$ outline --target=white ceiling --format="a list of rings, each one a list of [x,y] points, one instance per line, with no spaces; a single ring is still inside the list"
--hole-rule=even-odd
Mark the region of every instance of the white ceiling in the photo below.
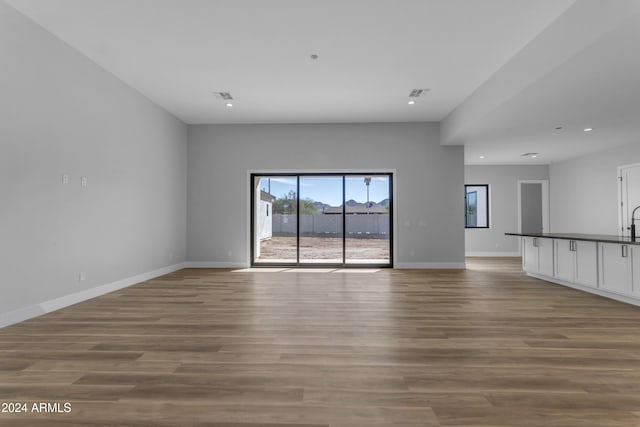
[[[299,123],[443,121],[443,144],[465,144],[466,163],[547,163],[638,140],[640,104],[640,23],[636,18],[640,0],[390,0],[4,0],[12,6],[186,123]],[[409,91],[417,87],[431,90],[414,105],[407,105]],[[235,105],[229,109],[213,92],[231,91]],[[521,152],[540,152],[538,159],[520,159]],[[587,136],[581,129],[587,125],[596,129]]]
[[[465,144],[466,164],[513,164],[550,163],[573,158],[621,145],[640,142],[640,1],[602,2],[581,0],[535,40],[530,43],[446,119],[443,126],[443,143]],[[521,153],[540,152],[536,159],[522,158]],[[583,132],[587,128],[593,128],[592,132]]]

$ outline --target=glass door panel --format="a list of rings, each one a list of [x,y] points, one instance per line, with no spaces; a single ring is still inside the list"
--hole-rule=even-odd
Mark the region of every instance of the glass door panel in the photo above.
[[[477,227],[477,191],[467,191],[466,194],[466,227]]]
[[[345,203],[346,207],[345,222],[345,264],[391,264],[391,181],[389,175],[347,175],[345,179]]]
[[[343,264],[343,239],[342,206],[343,176],[300,176],[299,221],[299,260],[301,264],[307,263],[320,264]]]
[[[298,231],[297,218],[298,197],[297,199],[298,177],[294,176],[254,176],[253,209],[253,261],[257,264],[284,264],[297,263],[297,235]]]

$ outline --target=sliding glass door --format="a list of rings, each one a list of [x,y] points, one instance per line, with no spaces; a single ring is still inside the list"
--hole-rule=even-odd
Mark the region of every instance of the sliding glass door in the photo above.
[[[251,247],[252,265],[257,266],[392,266],[392,174],[373,173],[369,174],[331,173],[325,174],[253,174],[251,178]]]
[[[299,235],[299,262],[304,263],[331,264],[341,264],[343,260],[343,239],[342,192],[343,180],[341,176],[300,176],[300,213],[299,218],[300,222]]]
[[[345,264],[380,264],[389,262],[390,256],[390,233],[391,229],[390,216],[390,205],[391,201],[390,186],[390,176],[384,175],[361,175],[345,177],[345,194],[346,204],[345,227],[346,238],[345,243]]]
[[[298,206],[298,176],[257,176],[253,177],[252,208],[253,217],[252,224],[253,260],[273,264],[285,264],[298,263],[298,218],[297,214]]]

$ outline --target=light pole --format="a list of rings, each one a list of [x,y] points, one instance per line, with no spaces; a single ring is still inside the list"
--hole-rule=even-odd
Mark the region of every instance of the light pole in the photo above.
[[[367,176],[365,177],[364,178],[364,182],[366,186],[367,190],[367,215],[369,215],[370,204],[369,197],[369,188],[371,180],[371,177]]]

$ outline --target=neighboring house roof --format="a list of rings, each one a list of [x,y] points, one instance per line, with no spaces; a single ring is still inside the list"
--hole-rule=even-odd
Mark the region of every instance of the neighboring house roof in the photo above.
[[[388,210],[383,206],[372,206],[368,208],[364,206],[347,206],[346,213],[349,214],[389,214]],[[329,207],[324,210],[323,214],[342,214],[342,207]]]
[[[260,192],[260,200],[273,203],[272,202],[275,200],[275,197],[268,193],[262,190]]]

